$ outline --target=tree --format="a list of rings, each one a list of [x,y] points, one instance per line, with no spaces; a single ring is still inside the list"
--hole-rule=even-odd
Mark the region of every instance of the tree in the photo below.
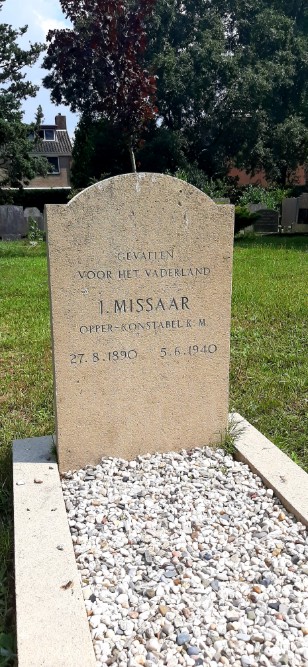
[[[23,68],[34,64],[38,58],[44,47],[37,43],[31,44],[29,49],[25,50],[18,46],[17,41],[18,37],[25,34],[27,30],[27,25],[15,31],[10,25],[0,23],[0,59],[2,67],[0,73],[0,188],[5,186],[22,187],[23,183],[32,178],[38,173],[47,174],[46,161],[31,157],[30,153],[33,149],[33,145],[28,138],[30,127],[22,122],[23,114],[21,107],[21,102],[29,96],[34,97],[38,88],[27,80]],[[40,123],[40,112],[38,112],[36,123]],[[0,12],[3,5],[3,0],[0,4]],[[35,122],[31,128],[35,130]]]
[[[129,154],[120,128],[104,118],[96,121],[88,117],[83,115],[80,120],[75,131],[75,138],[73,147],[72,180],[73,187],[78,189],[87,187],[93,183],[93,180],[98,181],[106,177],[113,176],[130,171],[130,163]]]
[[[284,183],[292,170],[306,159],[308,142],[308,62],[307,58],[308,10],[306,0],[217,0],[172,0],[168,2],[160,0],[156,7],[147,58],[158,74],[157,103],[165,128],[182,132],[187,142],[187,158],[196,162],[211,177],[220,177],[228,170],[230,163],[254,172],[264,168],[270,180]]]
[[[51,72],[44,78],[43,84],[51,90],[51,97],[54,102],[69,105],[72,111],[81,111],[86,118],[94,120],[107,120],[120,128],[130,152],[132,167],[135,172],[134,144],[143,127],[156,113],[154,102],[156,85],[155,78],[143,66],[143,56],[146,45],[146,24],[156,0],[60,0],[62,9],[73,25],[73,29],[51,30],[46,37],[49,44],[43,66]]]
[[[139,3],[144,16],[142,27],[127,29],[134,17],[129,14],[137,0],[124,0],[127,16],[123,17],[123,5],[117,0],[83,0],[79,6],[78,0],[61,0],[75,18],[75,32],[63,31],[62,36],[57,32],[59,43],[51,37],[52,57],[47,56],[46,63],[53,71],[46,80],[57,102],[63,101],[82,111],[89,124],[103,118],[116,124],[127,138],[137,126],[144,145],[141,150],[134,134],[137,161],[144,167],[175,170],[189,164],[203,171],[209,179],[222,179],[233,165],[254,173],[264,169],[270,182],[286,185],[296,167],[306,161],[308,146],[308,6],[306,0],[183,0],[161,0]],[[150,121],[148,134],[144,134],[142,122],[130,122],[132,111],[139,98],[133,87],[129,90],[130,66],[123,54],[129,51],[129,35],[135,35],[134,30],[144,38],[136,41],[135,57],[138,65],[156,74],[156,96],[160,126]],[[120,166],[119,144],[115,142],[109,168],[105,161],[100,172],[112,172]],[[124,97],[116,97],[121,77],[123,58],[128,67],[127,87]],[[99,170],[99,154],[94,145],[95,175]],[[142,91],[141,96],[146,104],[154,98]],[[95,133],[88,133],[88,142],[94,139]],[[104,44],[100,41],[100,24],[104,27],[101,34]],[[121,112],[127,110],[129,119]],[[115,19],[116,6],[120,8]]]
[[[74,188],[84,188],[89,186],[93,181],[127,172],[130,168],[128,152],[121,128],[104,119],[94,121],[90,118],[83,115],[78,123],[75,133],[75,139],[73,147],[72,181]],[[184,150],[180,133],[172,133],[168,129],[157,127],[155,122],[151,121],[139,139],[135,148],[136,162],[138,170],[164,173],[168,172],[175,173],[178,168],[187,166],[184,156]]]

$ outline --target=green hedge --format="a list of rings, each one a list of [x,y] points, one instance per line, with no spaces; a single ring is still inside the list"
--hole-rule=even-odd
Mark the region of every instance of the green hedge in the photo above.
[[[69,199],[71,189],[45,188],[47,189],[25,189],[21,190],[7,189],[0,189],[0,205],[6,204],[10,204],[18,206],[23,206],[23,208],[32,207],[37,207],[42,212],[43,212],[45,204],[66,204]]]

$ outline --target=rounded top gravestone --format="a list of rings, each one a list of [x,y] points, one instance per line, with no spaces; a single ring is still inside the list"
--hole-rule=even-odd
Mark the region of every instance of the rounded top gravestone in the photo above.
[[[158,174],[138,173],[119,176],[97,183],[78,195],[67,205],[50,205],[46,207],[57,430],[57,444],[60,469],[65,471],[98,462],[103,455],[131,459],[140,454],[220,443],[226,431],[228,408],[230,313],[234,213],[231,205],[218,205],[196,188],[175,178]]]

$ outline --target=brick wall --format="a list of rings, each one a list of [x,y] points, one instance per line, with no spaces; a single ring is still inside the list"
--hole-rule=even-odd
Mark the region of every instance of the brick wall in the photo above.
[[[238,186],[244,186],[250,184],[256,184],[265,187],[268,185],[265,174],[263,171],[258,172],[253,176],[245,171],[232,167],[229,172],[229,176],[234,177],[238,177]],[[302,186],[306,184],[306,177],[305,170],[304,166],[300,166],[293,175],[295,184]]]
[[[34,187],[42,188],[55,187],[53,188],[62,187],[71,187],[70,176],[70,169],[71,157],[59,157],[60,174],[48,174],[46,178],[39,176],[35,178],[30,181],[27,187],[36,188]]]

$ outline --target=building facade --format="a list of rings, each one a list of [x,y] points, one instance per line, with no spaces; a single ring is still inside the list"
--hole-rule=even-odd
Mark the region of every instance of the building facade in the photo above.
[[[51,170],[47,177],[38,176],[31,180],[25,188],[71,188],[71,182],[72,145],[67,131],[66,122],[66,117],[59,113],[55,118],[55,125],[41,125],[39,133],[40,140],[36,145],[32,155],[36,157],[45,157],[49,163]]]

